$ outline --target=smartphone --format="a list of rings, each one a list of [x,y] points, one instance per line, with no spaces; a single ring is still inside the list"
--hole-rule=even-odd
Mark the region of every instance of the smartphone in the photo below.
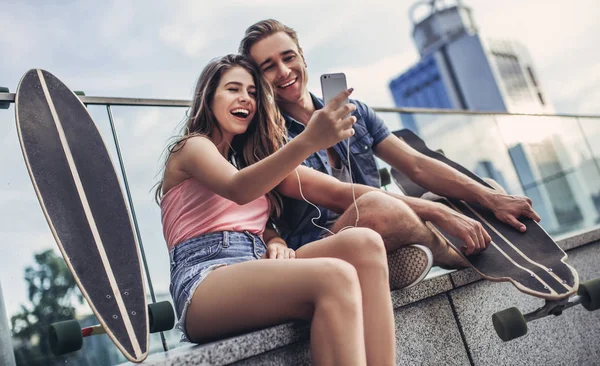
[[[347,89],[346,77],[344,73],[332,73],[328,74],[323,74],[320,79],[321,83],[323,99],[326,106],[335,96],[336,96],[344,90]],[[344,104],[349,103],[348,98],[345,98]]]

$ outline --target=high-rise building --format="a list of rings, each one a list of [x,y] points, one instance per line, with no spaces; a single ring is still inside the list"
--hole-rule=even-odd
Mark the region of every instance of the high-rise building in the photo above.
[[[443,0],[427,0],[416,3],[409,11],[413,27],[413,38],[422,59],[389,83],[396,107],[434,108],[497,112],[555,114],[554,109],[547,98],[527,49],[517,41],[484,38],[475,23],[471,9],[458,0],[449,5]],[[482,129],[485,121],[479,121],[477,129],[469,120],[449,122],[449,117],[442,118],[420,115],[416,118],[405,112],[401,117],[404,127],[412,130],[426,141],[433,141],[458,155],[451,158],[463,162],[479,176],[493,178],[512,194],[522,194],[515,191],[514,178],[518,180],[522,192],[531,198],[546,230],[554,234],[592,225],[600,221],[600,191],[593,159],[583,162],[566,149],[559,134],[547,134],[550,130],[539,131],[549,135],[532,142],[527,139],[505,142],[512,167],[503,164],[506,156],[499,150],[493,151],[478,142],[477,138],[466,136]],[[416,19],[416,12],[420,10],[420,19]],[[477,132],[480,139],[486,134]],[[473,155],[467,151],[479,152]]]
[[[414,4],[410,11],[410,15],[413,26],[413,38],[422,59],[415,65],[390,82],[389,86],[397,107],[440,108],[501,112],[553,113],[554,109],[548,100],[536,73],[532,60],[526,48],[516,41],[487,39],[480,34],[472,15],[472,10],[460,1],[451,6],[445,6],[444,2],[436,0]],[[402,115],[402,119],[404,126],[418,133],[420,128],[410,115]],[[417,21],[414,16],[417,10],[423,10],[423,4],[428,7],[425,17]]]

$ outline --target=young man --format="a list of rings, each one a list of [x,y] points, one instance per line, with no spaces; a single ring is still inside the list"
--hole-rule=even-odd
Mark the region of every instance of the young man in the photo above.
[[[346,141],[314,154],[305,161],[305,165],[339,179],[377,188],[380,183],[374,155],[406,174],[412,180],[436,194],[479,203],[492,210],[499,219],[520,231],[525,231],[525,226],[517,220],[521,215],[539,221],[539,216],[533,211],[530,198],[507,195],[481,185],[459,172],[416,151],[391,133],[372,109],[359,101],[351,100],[356,106],[355,134],[350,140],[350,158],[348,162]],[[359,226],[369,227],[382,234],[388,253],[418,242],[425,245],[432,251],[436,266],[459,268],[465,264],[462,258],[424,225],[423,221],[431,221],[465,242],[464,253],[468,255],[486,248],[491,238],[479,223],[444,206],[427,200],[394,195],[395,199],[390,199],[390,194],[379,191],[360,195],[356,201],[360,217]],[[258,22],[248,28],[239,48],[239,52],[250,56],[259,66],[263,74],[275,89],[276,101],[285,117],[290,140],[302,132],[313,113],[322,113],[323,101],[307,91],[307,66],[295,30],[271,19]],[[306,197],[309,191],[313,201],[320,206],[321,215],[315,222],[335,232],[346,226],[354,226],[356,219],[355,205],[345,206],[345,211],[339,216],[327,209],[337,207],[333,197],[340,198],[336,180],[306,170],[300,178],[302,190]],[[282,234],[292,249],[320,238],[324,233],[310,221],[319,213],[300,199],[284,201]],[[277,189],[288,193],[298,190],[298,181],[294,177],[283,182]],[[357,186],[362,194],[369,190],[364,187]],[[352,193],[345,189],[345,202]],[[348,176],[351,167],[352,177]]]

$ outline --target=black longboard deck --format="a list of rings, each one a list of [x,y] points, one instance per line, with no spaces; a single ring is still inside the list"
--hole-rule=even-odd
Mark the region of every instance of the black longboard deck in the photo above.
[[[579,285],[578,273],[566,263],[567,255],[542,228],[538,223],[531,219],[523,217],[519,219],[528,228],[524,234],[497,219],[491,211],[482,206],[444,197],[438,197],[434,200],[464,214],[469,217],[480,222],[492,238],[492,242],[485,251],[465,257],[474,269],[484,278],[494,281],[509,281],[524,293],[547,299],[562,299],[575,293]],[[411,131],[405,129],[393,133],[412,147],[424,154],[456,169],[487,187],[494,188],[479,177],[462,166],[443,155],[428,148],[422,139]],[[392,169],[391,175],[398,186],[407,179],[410,183],[408,190],[417,193],[419,197],[427,191],[396,170]],[[429,228],[438,232],[462,255],[460,248],[465,245],[461,240],[449,234],[436,225],[428,223]]]
[[[27,72],[20,81],[16,95],[16,121],[23,154],[33,185],[48,223],[61,252],[79,287],[93,311],[115,344],[130,361],[139,362],[147,357],[149,336],[146,296],[140,257],[131,221],[120,184],[107,149],[96,126],[87,110],[75,94],[53,75],[43,70],[35,69]]]

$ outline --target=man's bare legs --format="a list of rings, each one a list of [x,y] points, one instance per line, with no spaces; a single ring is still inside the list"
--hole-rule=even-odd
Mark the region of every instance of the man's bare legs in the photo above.
[[[444,239],[433,233],[408,205],[381,192],[370,192],[363,195],[356,200],[359,212],[359,226],[369,228],[381,234],[388,252],[392,252],[401,247],[412,244],[423,244],[432,250],[435,265],[448,268],[465,268],[465,260],[448,245]],[[356,219],[356,210],[352,204],[336,221],[331,230],[335,233],[345,226],[354,226]]]
[[[362,228],[345,230],[329,238],[338,237],[336,241],[321,240],[304,245],[296,251],[296,258],[336,257],[350,263],[357,271],[361,289],[366,351],[368,365],[395,365],[395,331],[392,302],[389,287],[387,260],[385,247],[381,237],[373,231]],[[361,236],[362,240],[356,240],[355,235]]]

